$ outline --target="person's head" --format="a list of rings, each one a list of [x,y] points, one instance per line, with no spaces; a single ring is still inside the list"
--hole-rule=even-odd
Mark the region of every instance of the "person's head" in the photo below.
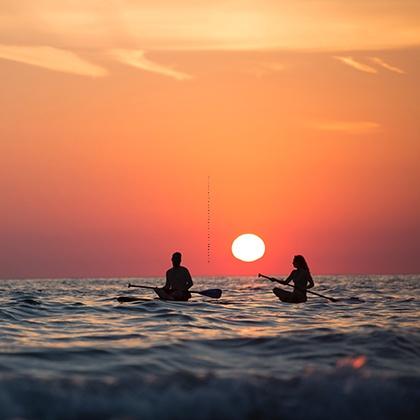
[[[172,256],[171,260],[174,267],[179,267],[181,263],[182,256],[180,252],[175,252]]]
[[[305,259],[302,255],[295,255],[293,259],[293,266],[298,269],[304,269],[308,271],[309,271],[309,268],[307,263]]]

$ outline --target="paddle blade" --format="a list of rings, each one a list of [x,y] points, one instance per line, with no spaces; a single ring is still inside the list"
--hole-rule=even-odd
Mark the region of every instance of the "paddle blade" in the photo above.
[[[217,299],[221,297],[222,295],[222,290],[220,289],[211,289],[207,290],[198,292],[196,292],[204,296]]]
[[[121,296],[116,298],[119,303],[131,302],[133,302],[137,301],[142,300],[141,298],[130,296]]]

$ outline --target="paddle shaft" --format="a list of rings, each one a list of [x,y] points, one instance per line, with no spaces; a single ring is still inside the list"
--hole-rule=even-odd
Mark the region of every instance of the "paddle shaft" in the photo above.
[[[297,285],[293,285],[286,283],[285,283],[278,279],[264,275],[260,273],[259,272],[258,277],[262,277],[268,279],[272,281],[275,281],[279,283],[287,286],[292,287],[300,291],[305,292],[305,291],[312,294],[329,300],[333,302],[337,302],[335,298],[328,297],[324,295],[317,293],[307,289],[302,289],[296,286]]]
[[[134,287],[138,288],[151,289],[153,290],[157,287],[155,287],[140,285],[129,284],[128,287]],[[193,293],[197,293],[201,294],[203,292],[197,291],[188,290],[188,292]]]
[[[148,289],[154,290],[155,288],[156,287],[148,286],[138,285],[134,285],[130,283],[128,285],[129,289],[130,287],[134,287]]]

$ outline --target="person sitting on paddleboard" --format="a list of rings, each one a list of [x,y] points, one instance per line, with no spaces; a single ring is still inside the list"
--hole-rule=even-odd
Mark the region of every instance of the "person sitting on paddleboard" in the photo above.
[[[161,299],[169,300],[186,301],[191,297],[191,293],[187,290],[194,284],[188,269],[181,265],[182,256],[180,252],[175,252],[171,258],[173,267],[166,271],[166,285],[162,288],[156,288],[155,290]]]
[[[306,289],[313,288],[314,284],[308,265],[305,259],[302,255],[296,255],[293,260],[293,266],[296,268],[290,274],[285,281],[278,281],[282,284],[289,284],[292,280],[294,283],[294,288],[293,292],[286,291],[280,288],[276,287],[273,289],[273,293],[283,302],[298,303],[306,302],[307,298],[306,293]]]

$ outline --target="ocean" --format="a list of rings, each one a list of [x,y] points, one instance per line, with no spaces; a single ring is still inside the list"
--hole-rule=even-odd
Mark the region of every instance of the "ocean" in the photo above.
[[[126,288],[128,282],[153,286],[163,284],[162,279],[98,279],[0,280],[0,419],[292,419],[418,419],[420,414],[420,275],[355,276],[317,276],[314,291],[339,299],[336,303],[309,294],[306,304],[284,304],[271,293],[273,284],[267,280],[239,277],[195,278],[195,290],[222,288],[223,296],[217,300],[195,295],[188,303],[158,301],[151,290]],[[117,296],[137,296],[143,300],[135,303],[117,303]]]

